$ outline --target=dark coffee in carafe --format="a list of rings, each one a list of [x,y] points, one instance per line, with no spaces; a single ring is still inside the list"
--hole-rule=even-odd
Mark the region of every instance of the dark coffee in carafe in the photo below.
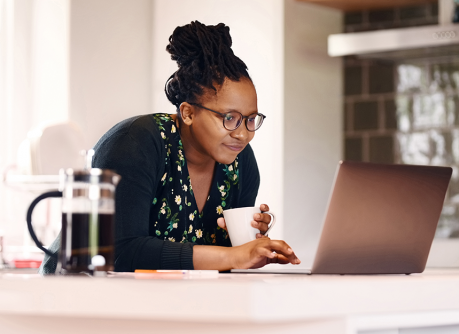
[[[60,253],[60,262],[63,270],[68,273],[77,273],[92,268],[103,271],[109,271],[113,270],[114,256],[114,215],[101,213],[97,214],[83,213],[62,213],[62,222],[61,248],[68,250]],[[98,260],[94,261],[95,256]]]

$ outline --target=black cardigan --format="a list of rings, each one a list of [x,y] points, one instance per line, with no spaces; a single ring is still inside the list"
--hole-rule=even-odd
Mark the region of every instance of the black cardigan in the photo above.
[[[156,219],[157,212],[152,212],[153,200],[156,196],[165,169],[166,149],[161,135],[161,131],[155,121],[155,114],[150,114],[127,119],[119,123],[102,136],[94,148],[95,152],[93,163],[94,168],[112,169],[121,175],[122,179],[116,189],[116,220],[115,271],[133,271],[137,269],[193,269],[193,242],[186,243],[174,242],[158,238],[152,230],[152,222]],[[249,145],[238,155],[239,175],[238,195],[228,207],[238,207],[253,206],[257,195],[260,181],[257,163],[251,147]],[[46,256],[41,269],[40,273],[50,273],[55,271],[56,264],[54,260]],[[58,248],[58,238],[50,248],[57,252]]]

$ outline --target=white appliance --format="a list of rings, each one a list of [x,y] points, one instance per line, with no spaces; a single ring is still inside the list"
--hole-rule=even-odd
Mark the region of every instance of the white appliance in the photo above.
[[[3,178],[4,183],[8,186],[29,191],[43,191],[47,189],[57,188],[59,183],[59,170],[62,168],[69,168],[80,169],[85,166],[85,157],[79,153],[87,148],[84,134],[76,123],[67,120],[63,121],[50,121],[41,123],[29,131],[27,138],[23,141],[18,149],[16,166],[8,168],[4,173]]]

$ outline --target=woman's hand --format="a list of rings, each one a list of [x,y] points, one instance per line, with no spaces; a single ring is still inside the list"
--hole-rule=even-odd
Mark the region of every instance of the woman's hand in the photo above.
[[[271,221],[271,216],[268,214],[264,214],[263,212],[269,211],[269,209],[268,205],[264,204],[260,205],[260,209],[262,213],[257,213],[253,215],[253,221],[251,221],[251,226],[260,230],[260,233],[257,234],[256,238],[261,238],[266,232],[267,231],[269,226],[268,226]],[[224,218],[219,218],[217,221],[218,226],[226,230],[227,230],[226,224]]]
[[[268,214],[263,213],[269,211],[269,208],[267,204],[263,204],[259,206],[262,213],[255,213],[253,217],[254,221],[251,221],[251,226],[260,230],[260,234],[257,234],[257,238],[260,238],[265,235],[266,231],[268,230],[269,226],[268,226],[271,221],[272,217]]]
[[[193,248],[193,261],[194,269],[199,270],[213,270],[226,271],[232,269],[238,269],[259,268],[271,263],[275,263],[286,264],[290,263],[296,265],[301,263],[289,245],[285,242],[281,240],[271,240],[269,237],[264,236],[242,245],[234,247],[227,247],[204,245],[195,245]]]
[[[231,267],[234,269],[238,269],[259,268],[271,263],[275,263],[286,264],[290,263],[296,265],[301,263],[301,262],[287,243],[281,240],[272,240],[268,237],[262,236],[262,237],[247,243],[240,246],[230,248],[230,255]]]

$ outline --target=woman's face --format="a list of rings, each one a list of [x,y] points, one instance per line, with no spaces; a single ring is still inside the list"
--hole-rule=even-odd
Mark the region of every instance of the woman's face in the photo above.
[[[219,163],[228,164],[232,163],[238,155],[254,137],[254,133],[247,130],[245,119],[239,127],[232,131],[225,129],[222,116],[205,109],[193,106],[194,110],[194,117],[192,125],[190,129],[193,135],[195,142],[195,148],[202,153],[207,155]],[[217,88],[217,94],[212,90],[203,95],[199,100],[199,104],[205,107],[221,113],[226,113],[232,111],[239,111],[244,117],[258,112],[256,91],[252,82],[246,78],[241,78],[241,81],[233,81],[226,79],[221,87]]]

